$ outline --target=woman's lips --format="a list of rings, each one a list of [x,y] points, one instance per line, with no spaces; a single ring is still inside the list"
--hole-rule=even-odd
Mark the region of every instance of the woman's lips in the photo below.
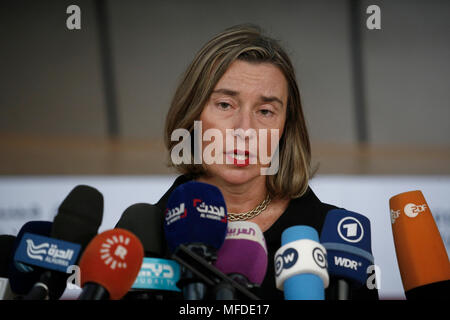
[[[252,157],[249,152],[250,151],[243,150],[239,150],[235,149],[234,152],[232,152],[226,153],[227,160],[227,164],[231,163],[238,167],[244,167],[249,165],[250,163],[250,158]]]

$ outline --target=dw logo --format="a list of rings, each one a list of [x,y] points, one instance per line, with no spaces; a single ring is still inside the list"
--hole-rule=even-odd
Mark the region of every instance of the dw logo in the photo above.
[[[327,268],[327,258],[326,254],[321,248],[317,247],[313,250],[313,258],[315,262],[320,268],[325,269]]]
[[[342,219],[341,219],[338,224],[337,229],[339,235],[343,240],[348,242],[355,243],[360,242],[364,235],[364,231],[362,225],[356,218],[352,217],[346,217]]]
[[[278,276],[280,275],[282,270],[291,268],[297,262],[298,258],[298,251],[293,248],[287,248],[284,252],[276,256],[275,261],[275,267],[276,275]]]

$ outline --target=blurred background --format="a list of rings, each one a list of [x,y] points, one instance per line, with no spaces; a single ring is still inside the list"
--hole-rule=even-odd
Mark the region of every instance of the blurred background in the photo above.
[[[173,94],[182,74],[200,47],[215,34],[232,25],[249,22],[258,24],[285,47],[295,66],[312,145],[313,162],[319,165],[317,177],[310,182],[320,199],[370,216],[373,230],[372,242],[375,260],[381,264],[382,276],[380,294],[382,298],[404,298],[396,263],[389,217],[388,198],[400,192],[419,189],[423,191],[448,249],[450,241],[450,29],[450,2],[434,0],[351,1],[347,0],[218,1],[192,0],[141,1],[49,0],[29,1],[7,0],[0,3],[0,233],[16,233],[25,221],[51,219],[60,202],[77,183],[96,185],[105,197],[105,218],[103,228],[111,228],[127,206],[135,202],[156,202],[174,181],[176,173],[166,166],[167,155],[162,140],[165,117]],[[81,14],[80,29],[68,30],[67,21],[71,15],[66,9],[71,5],[78,5]],[[380,29],[368,29],[366,22],[372,14],[365,11],[371,4],[380,7]]]

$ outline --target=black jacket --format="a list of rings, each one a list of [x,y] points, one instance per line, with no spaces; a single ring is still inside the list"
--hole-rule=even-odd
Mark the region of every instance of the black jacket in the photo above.
[[[274,256],[275,252],[281,247],[281,235],[284,230],[291,226],[298,225],[305,225],[310,226],[316,229],[320,235],[326,215],[329,210],[337,208],[335,206],[321,202],[309,187],[307,191],[302,197],[291,200],[286,210],[278,219],[264,234],[268,251],[268,266],[266,276],[260,287],[252,290],[258,297],[269,300],[273,300],[283,299],[283,292],[277,289],[275,285]],[[376,289],[370,290],[364,286],[358,289],[352,289],[350,295],[353,300],[359,300],[378,299],[378,293]],[[191,180],[185,176],[179,176],[175,181],[171,187],[156,204],[162,211],[165,211],[168,199],[173,190],[180,185]],[[331,296],[331,287],[325,291],[327,299]]]

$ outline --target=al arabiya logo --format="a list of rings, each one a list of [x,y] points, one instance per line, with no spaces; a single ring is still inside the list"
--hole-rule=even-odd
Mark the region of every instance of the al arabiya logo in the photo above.
[[[101,246],[100,253],[102,254],[101,258],[107,266],[109,266],[113,271],[116,267],[126,269],[127,267],[125,260],[128,251],[126,247],[130,242],[130,238],[122,235],[117,236],[115,235],[110,238],[107,238],[105,242]]]
[[[180,203],[179,206],[169,209],[167,208],[165,212],[165,217],[166,225],[169,225],[177,221],[186,217],[187,215],[187,210],[184,203]]]
[[[342,219],[341,219],[338,224],[337,229],[339,236],[345,241],[352,243],[356,243],[360,241],[361,241],[364,236],[364,230],[361,223],[355,218],[353,217],[346,217]]]
[[[200,199],[194,199],[193,201],[193,205],[200,214],[201,219],[202,218],[206,218],[214,220],[218,220],[222,222],[227,222],[227,217],[225,212],[225,208],[222,206],[207,205],[205,202]]]

